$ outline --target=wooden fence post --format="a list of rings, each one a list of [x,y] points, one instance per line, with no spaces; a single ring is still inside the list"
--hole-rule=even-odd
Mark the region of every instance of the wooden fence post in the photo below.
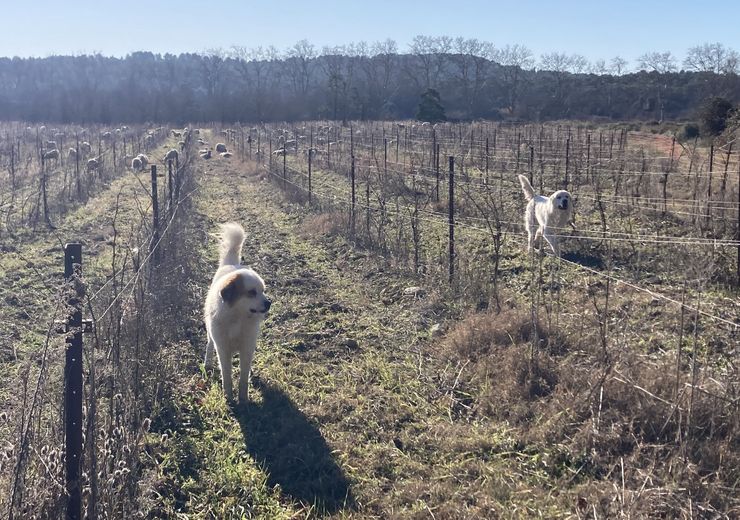
[[[351,194],[350,227],[351,235],[355,235],[355,217],[356,195],[355,170],[355,157],[351,155],[351,167],[350,171],[351,183]]]
[[[387,165],[388,145],[387,138],[384,137],[383,144],[384,142],[384,158],[383,175],[384,175],[383,179],[383,183],[387,182]]]
[[[489,138],[487,135],[485,142],[485,185],[489,184]]]
[[[159,239],[159,218],[158,197],[157,174],[157,169],[156,165],[151,165],[152,212],[153,228],[152,240],[150,246],[150,251],[153,252],[153,260],[156,265],[158,257],[157,247]]]
[[[565,161],[564,185],[563,189],[567,190],[569,185],[569,163],[570,141],[570,137],[566,138]]]
[[[534,147],[530,143],[529,148],[529,166],[528,164],[529,176],[530,184],[534,185]]]
[[[737,250],[737,288],[740,288],[740,160],[738,160],[738,194],[737,207],[738,213],[737,224],[736,239],[738,243]]]
[[[173,163],[172,159],[169,159],[167,164],[168,168],[168,204],[169,212],[172,213],[173,201]]]
[[[75,166],[75,171],[76,183],[77,195],[78,201],[81,201],[81,190],[80,167],[80,154],[79,137],[76,133],[76,143]]]
[[[82,450],[83,369],[82,350],[82,285],[74,280],[81,277],[82,265],[81,243],[69,243],[64,246],[65,258],[64,276],[67,284],[75,284],[75,288],[69,297],[68,302],[71,312],[66,323],[67,343],[64,375],[65,387],[64,413],[65,421],[65,460],[67,501],[66,516],[68,520],[81,520],[81,490],[80,481]]]
[[[435,157],[435,180],[436,184],[435,189],[435,199],[438,203],[440,195],[439,193],[440,189],[440,177],[439,173],[440,161],[440,146],[439,142],[436,146]]]
[[[449,206],[448,213],[449,235],[449,283],[452,284],[454,277],[454,263],[455,259],[454,244],[454,230],[455,226],[454,221],[454,164],[455,166],[454,156],[449,156],[449,192],[448,199]]]
[[[308,150],[308,202],[311,206],[312,198],[312,156],[314,152],[313,148],[311,146]]]
[[[712,142],[710,146],[709,166],[708,175],[707,198],[706,216],[707,220],[707,225],[709,225],[710,215],[711,215],[712,195],[713,170],[714,154],[714,142]]]

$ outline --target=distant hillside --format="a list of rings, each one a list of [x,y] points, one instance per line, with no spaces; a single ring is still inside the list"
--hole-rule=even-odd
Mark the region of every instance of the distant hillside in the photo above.
[[[449,119],[514,119],[532,121],[556,119],[653,120],[675,120],[693,117],[699,105],[708,97],[720,95],[734,102],[740,101],[740,81],[736,73],[718,74],[710,72],[634,73],[617,76],[542,70],[524,70],[516,66],[504,66],[479,56],[455,54],[316,55],[295,53],[288,57],[245,60],[225,53],[166,55],[138,52],[121,59],[97,55],[0,59],[0,119],[68,123],[169,121],[243,121],[247,122],[306,119],[399,119],[414,118],[422,91],[434,87],[439,93]]]

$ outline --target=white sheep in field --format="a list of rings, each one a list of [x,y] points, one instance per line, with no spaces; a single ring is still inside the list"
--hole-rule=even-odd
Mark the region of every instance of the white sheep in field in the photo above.
[[[90,143],[86,141],[83,141],[80,145],[80,150],[82,154],[82,155],[86,155],[90,153],[91,153],[92,147]]]
[[[179,154],[177,150],[175,149],[170,149],[166,154],[164,158],[165,161],[176,161],[178,158]]]
[[[87,170],[88,172],[97,171],[97,170],[100,166],[100,164],[97,159],[93,158],[92,158],[87,161]]]
[[[112,137],[112,135],[110,131],[107,131],[101,134],[101,138],[106,141],[110,140]]]
[[[282,156],[286,155],[286,151],[285,148],[280,148],[272,152],[274,156]]]
[[[43,158],[45,160],[58,160],[60,155],[58,149],[51,149],[44,153]]]
[[[221,151],[220,156],[227,159],[232,157],[232,153],[227,151],[228,152],[222,152]]]
[[[68,160],[71,161],[75,161],[77,156],[77,150],[74,148],[70,147],[68,150]]]
[[[201,158],[206,159],[210,159],[212,155],[211,150],[201,150],[200,153]]]
[[[228,151],[227,150],[227,148],[225,144],[223,143],[217,143],[216,148],[216,152],[220,153]]]
[[[139,157],[135,157],[134,159],[133,157],[131,164],[131,168],[135,171],[140,171],[143,167],[142,161]]]
[[[145,154],[141,153],[142,154],[137,155],[137,158],[140,159],[143,168],[149,164],[149,160],[147,156]]]

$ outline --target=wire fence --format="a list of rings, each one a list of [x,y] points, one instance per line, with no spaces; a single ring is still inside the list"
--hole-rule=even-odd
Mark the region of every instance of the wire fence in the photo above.
[[[188,220],[187,208],[197,188],[193,183],[190,138],[174,164],[165,163],[164,183],[159,182],[156,166],[152,167],[151,186],[141,180],[125,157],[110,164],[108,183],[114,179],[128,188],[116,193],[99,187],[93,200],[110,200],[109,212],[96,217],[112,234],[104,249],[93,250],[69,283],[43,275],[44,288],[35,299],[44,305],[18,304],[19,308],[35,313],[28,322],[43,324],[28,330],[18,343],[15,364],[19,370],[0,390],[5,412],[0,421],[0,487],[0,509],[9,518],[54,517],[87,517],[130,518],[141,507],[136,490],[141,473],[143,448],[152,420],[172,385],[163,383],[171,379],[180,360],[165,347],[182,339],[154,308],[177,315],[187,299],[184,294],[187,276],[187,263],[181,237]],[[77,334],[85,337],[80,370],[80,420],[68,415],[74,407],[60,398],[72,377],[65,366],[64,352],[70,353],[70,341]],[[77,298],[78,310],[91,318],[83,329],[70,329],[67,318],[71,307],[66,303],[76,291],[84,296]],[[21,246],[5,259],[13,268],[13,255],[39,265],[39,273],[53,271],[48,258],[29,258]],[[159,131],[160,139],[148,139],[149,150],[169,149],[165,131]],[[39,239],[61,241],[60,230],[39,230]],[[82,440],[79,453],[75,455],[68,441],[77,434]],[[78,473],[70,472],[70,460],[79,460]],[[69,516],[75,496],[77,511]],[[6,298],[15,288],[2,294]]]

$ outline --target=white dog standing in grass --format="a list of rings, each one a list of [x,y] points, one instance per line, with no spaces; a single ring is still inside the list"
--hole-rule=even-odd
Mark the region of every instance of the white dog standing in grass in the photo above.
[[[518,175],[519,180],[528,203],[525,214],[525,224],[528,235],[528,251],[531,252],[538,238],[543,237],[549,244],[556,256],[560,256],[560,250],[557,238],[557,233],[562,233],[568,224],[572,224],[573,212],[572,196],[568,191],[558,190],[548,197],[541,195],[536,195],[527,177],[523,175]]]
[[[221,224],[219,266],[214,276],[205,301],[204,312],[208,341],[205,358],[206,369],[211,368],[214,349],[217,353],[221,371],[223,388],[227,400],[233,401],[232,371],[232,359],[235,354],[239,354],[240,373],[238,391],[239,402],[245,404],[248,398],[248,380],[255,352],[261,323],[266,317],[272,302],[266,297],[264,280],[254,271],[240,264],[240,254],[245,237],[244,229],[237,223]]]

